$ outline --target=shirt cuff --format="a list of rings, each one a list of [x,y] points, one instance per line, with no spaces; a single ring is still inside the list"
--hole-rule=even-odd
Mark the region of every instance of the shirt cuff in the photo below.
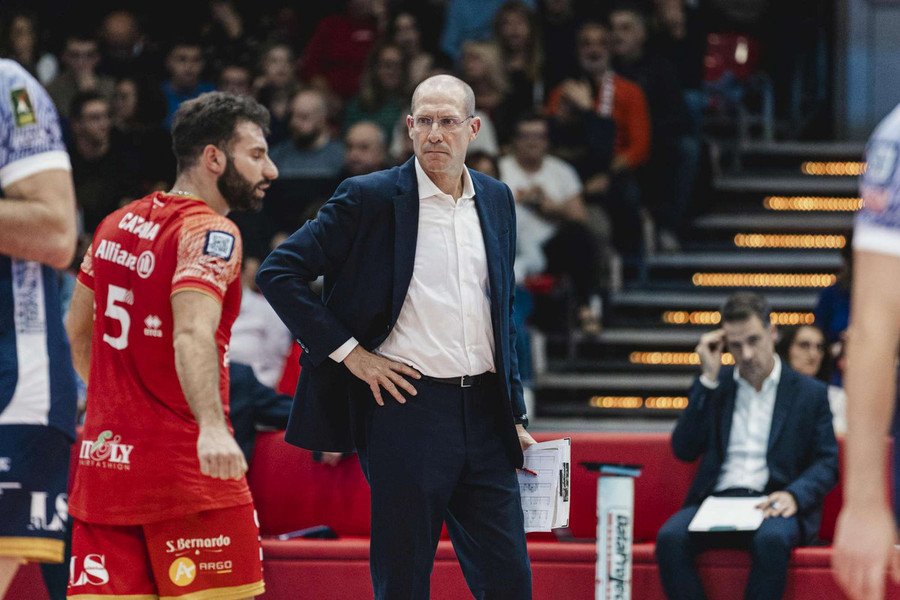
[[[336,362],[340,363],[344,361],[344,360],[355,347],[359,345],[358,341],[352,337],[331,353],[329,355],[330,358]]]
[[[699,378],[701,384],[708,389],[713,390],[719,387],[719,381],[713,381],[706,377],[705,375],[701,374]]]

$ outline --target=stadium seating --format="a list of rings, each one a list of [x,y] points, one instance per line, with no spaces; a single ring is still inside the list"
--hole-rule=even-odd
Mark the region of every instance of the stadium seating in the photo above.
[[[250,483],[256,500],[263,536],[327,524],[340,536],[338,540],[299,539],[284,541],[264,538],[267,600],[294,598],[330,600],[371,597],[368,569],[369,492],[355,457],[347,458],[336,469],[313,461],[310,453],[289,446],[275,433],[261,435],[251,469]],[[679,508],[694,474],[695,466],[679,462],[672,455],[667,434],[573,433],[573,466],[570,536],[559,540],[548,534],[528,536],[536,600],[564,598],[577,600],[594,598],[596,503],[596,475],[587,471],[578,463],[596,461],[641,464],[644,470],[635,487],[634,565],[632,598],[643,600],[664,600],[654,556],[654,541],[658,528]],[[845,599],[830,574],[831,548],[824,546],[795,549],[785,597],[795,600]],[[742,598],[750,558],[740,551],[713,551],[700,557],[700,570],[711,600]],[[469,597],[449,540],[439,544],[432,581],[432,599],[447,600]],[[827,497],[821,535],[824,544],[831,541],[842,497],[840,488]],[[559,434],[538,434],[537,439],[552,439]],[[900,598],[899,588],[891,590],[890,598]]]
[[[335,468],[313,461],[312,454],[284,443],[281,431],[260,434],[248,477],[259,515],[265,558],[266,600],[351,600],[372,598],[368,566],[369,491],[355,456],[346,458]],[[535,600],[589,600],[594,598],[596,503],[597,475],[581,467],[580,462],[606,462],[640,464],[644,470],[635,485],[634,565],[632,598],[643,600],[664,600],[654,556],[654,540],[658,529],[680,506],[695,472],[695,465],[678,462],[671,453],[668,434],[646,433],[572,433],[572,496],[570,526],[565,535],[529,534],[529,552],[532,563]],[[827,545],[794,550],[785,599],[798,600],[844,599],[830,573],[831,550]],[[700,572],[711,600],[740,599],[749,569],[749,557],[743,552],[722,550],[705,553],[700,559]],[[458,600],[469,596],[449,539],[439,543],[432,580],[433,600]],[[8,598],[45,600],[38,569],[32,565],[21,571]],[[820,537],[825,544],[830,543],[843,496],[839,487],[827,497]],[[277,540],[274,535],[327,524],[338,535],[338,539],[303,539]],[[535,434],[538,440],[553,439],[561,434]],[[900,600],[900,588],[891,588],[889,598]]]

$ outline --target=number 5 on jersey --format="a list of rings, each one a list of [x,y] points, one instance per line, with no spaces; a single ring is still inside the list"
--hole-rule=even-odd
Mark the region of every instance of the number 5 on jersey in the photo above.
[[[114,337],[105,332],[103,336],[103,341],[107,343],[115,349],[120,350],[127,348],[128,344],[128,338],[131,322],[131,317],[125,305],[132,305],[134,302],[134,297],[132,291],[121,287],[110,284],[108,288],[105,316],[110,318],[118,322],[120,326],[120,332],[118,336]]]

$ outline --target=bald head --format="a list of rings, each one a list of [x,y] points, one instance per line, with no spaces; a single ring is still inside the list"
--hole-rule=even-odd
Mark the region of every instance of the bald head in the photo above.
[[[353,176],[370,173],[385,168],[387,160],[387,150],[385,134],[379,126],[372,122],[364,121],[356,124],[349,128],[345,137],[345,165],[348,173]]]
[[[475,96],[471,87],[460,79],[451,75],[436,75],[421,82],[416,88],[412,97],[412,112],[415,113],[419,101],[425,96],[440,95],[458,104],[462,110],[464,117],[475,113]]]
[[[300,147],[308,148],[314,146],[318,146],[327,142],[328,119],[326,98],[320,91],[311,89],[297,93],[291,102],[289,128],[291,136]]]

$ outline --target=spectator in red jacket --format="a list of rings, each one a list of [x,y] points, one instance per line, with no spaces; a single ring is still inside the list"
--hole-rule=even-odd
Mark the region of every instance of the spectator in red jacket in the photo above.
[[[299,74],[301,78],[314,86],[334,93],[346,101],[358,93],[360,78],[370,51],[379,35],[384,15],[384,0],[349,0],[346,12],[321,19],[307,46],[301,61]]]
[[[585,196],[588,204],[605,209],[611,219],[614,247],[627,256],[636,256],[642,252],[641,215],[641,198],[634,171],[648,160],[650,147],[650,122],[645,96],[638,85],[617,75],[610,66],[609,32],[602,24],[591,22],[584,25],[578,33],[578,55],[581,77],[566,80],[552,91],[545,109],[551,117],[551,138],[557,155],[574,165],[585,183]]]

